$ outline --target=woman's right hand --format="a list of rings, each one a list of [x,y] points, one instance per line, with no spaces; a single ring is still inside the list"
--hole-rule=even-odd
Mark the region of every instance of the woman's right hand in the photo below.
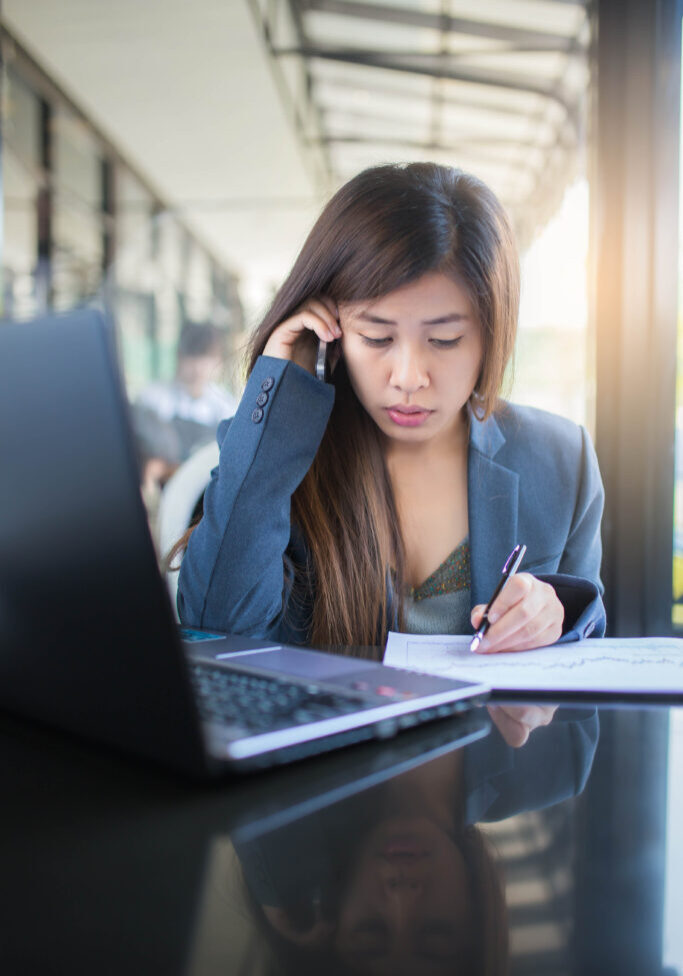
[[[524,745],[528,739],[531,732],[537,727],[550,725],[558,706],[522,706],[486,706],[493,721],[507,744],[514,748],[518,748]]]
[[[339,339],[342,333],[339,324],[336,306],[330,299],[324,298],[319,299],[313,298],[304,303],[298,311],[277,326],[271,334],[263,351],[264,355],[290,360],[315,375],[315,367],[318,339],[329,342]]]

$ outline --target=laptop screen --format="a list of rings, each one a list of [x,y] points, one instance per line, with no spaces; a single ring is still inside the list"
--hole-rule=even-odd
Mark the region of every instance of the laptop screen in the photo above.
[[[0,704],[26,715],[156,755],[171,748],[194,754],[199,747],[196,718],[185,675],[185,667],[164,584],[160,576],[140,492],[135,454],[127,418],[127,405],[116,368],[111,330],[99,312],[88,309],[27,323],[0,324],[0,594]]]

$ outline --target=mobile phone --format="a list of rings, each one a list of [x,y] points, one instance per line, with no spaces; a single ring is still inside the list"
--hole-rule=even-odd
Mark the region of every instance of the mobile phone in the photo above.
[[[320,338],[318,344],[318,348],[316,360],[315,374],[318,379],[323,382],[329,382],[330,376],[330,372],[327,354],[327,349],[328,343]]]

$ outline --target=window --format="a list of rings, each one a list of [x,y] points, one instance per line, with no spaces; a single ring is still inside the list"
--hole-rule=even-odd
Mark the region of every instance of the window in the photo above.
[[[675,629],[683,631],[683,308],[681,304],[683,297],[683,233],[683,206],[679,203],[678,296],[679,303],[677,344],[676,399],[675,471],[674,496],[673,588],[672,623]],[[678,161],[683,160],[683,152]]]

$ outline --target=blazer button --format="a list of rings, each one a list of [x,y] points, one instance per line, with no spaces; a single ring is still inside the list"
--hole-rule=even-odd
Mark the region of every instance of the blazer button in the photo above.
[[[267,392],[260,392],[256,398],[256,402],[259,407],[263,407],[269,401],[269,397]]]
[[[254,423],[258,423],[262,421],[263,415],[263,411],[259,406],[252,411],[251,418]]]
[[[275,382],[273,377],[267,377],[262,381],[261,385],[261,389],[265,392],[269,391],[273,387]]]

